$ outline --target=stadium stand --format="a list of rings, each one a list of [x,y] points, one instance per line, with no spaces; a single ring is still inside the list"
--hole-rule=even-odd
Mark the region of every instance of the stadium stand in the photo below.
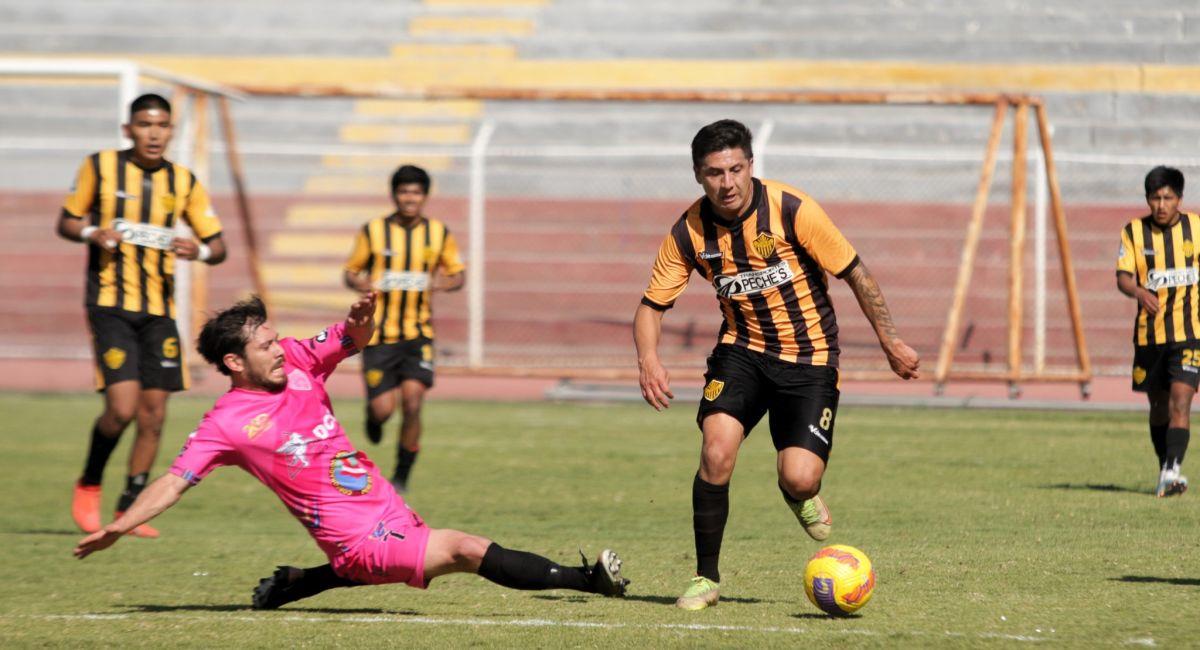
[[[8,55],[79,55],[130,58],[216,81],[283,87],[305,82],[397,87],[427,84],[586,87],[976,87],[1044,94],[1052,120],[1089,340],[1100,370],[1124,371],[1130,315],[1111,283],[1118,225],[1141,210],[1140,177],[1153,162],[1190,159],[1200,134],[1193,118],[1200,103],[1200,9],[1192,2],[1168,0],[1147,8],[1113,0],[1010,1],[981,12],[973,3],[950,0],[850,1],[801,7],[763,0],[735,9],[716,1],[428,0],[422,3],[340,2],[181,3],[151,0],[132,13],[124,2],[71,0],[50,3],[19,0],[0,5],[0,32]],[[774,129],[762,158],[772,176],[796,183],[824,202],[880,276],[907,334],[928,358],[937,350],[991,109],[665,104],[446,102],[261,97],[233,106],[262,240],[266,276],[285,321],[294,308],[344,303],[337,273],[355,226],[386,209],[386,176],[399,161],[377,152],[404,149],[436,178],[432,211],[465,236],[469,143],[484,118],[497,124],[488,165],[488,361],[509,365],[574,355],[582,366],[628,363],[628,322],[660,237],[697,191],[687,168],[686,144],[698,126],[725,115]],[[112,89],[101,85],[0,83],[0,305],[8,334],[2,354],[86,357],[86,336],[79,301],[81,255],[52,234],[53,215],[82,153],[112,144]],[[1007,175],[999,174],[972,293],[970,334],[959,360],[1003,363],[1003,305],[1007,243]],[[671,316],[668,344],[694,362],[714,330],[709,296],[692,290]],[[466,329],[462,294],[444,297],[436,313],[441,351],[448,363],[461,363]],[[1052,283],[1048,362],[1070,361],[1069,328]],[[211,291],[216,302],[246,290],[245,267],[235,261],[213,271]],[[224,164],[217,156],[211,181],[235,247],[241,245]],[[854,356],[877,360],[863,319],[844,316],[845,338]],[[566,144],[586,149],[627,149],[623,155],[548,156],[537,153]],[[924,152],[926,160],[904,162],[885,156],[815,155],[835,151]]]

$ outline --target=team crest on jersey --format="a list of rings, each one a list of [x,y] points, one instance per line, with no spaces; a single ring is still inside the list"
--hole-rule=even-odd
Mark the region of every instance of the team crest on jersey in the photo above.
[[[1192,258],[1194,251],[1194,246],[1192,241],[1185,239],[1182,245],[1182,253],[1185,258]]]
[[[1139,384],[1143,383],[1147,375],[1147,371],[1140,367],[1136,366],[1133,368],[1132,377],[1135,384]]]
[[[712,378],[704,388],[704,398],[708,401],[714,401],[722,392],[726,382]]]
[[[270,430],[273,425],[268,413],[260,413],[253,418],[250,422],[243,427],[243,430],[246,434],[248,439],[253,439],[261,433]]]
[[[774,254],[775,250],[775,239],[769,232],[764,232],[759,234],[757,238],[752,241],[752,246],[759,256],[765,259]]]
[[[288,388],[299,391],[308,391],[312,389],[312,385],[308,377],[300,369],[294,369],[288,376],[287,384]]]
[[[126,352],[120,348],[112,347],[107,350],[102,356],[104,362],[109,369],[114,370],[121,368],[125,362],[126,356]]]
[[[324,329],[319,334],[314,337],[317,343],[323,343],[327,340],[328,336],[328,329]]]
[[[369,492],[372,486],[372,479],[366,467],[358,458],[359,451],[343,451],[337,453],[332,459],[329,472],[331,483],[334,487],[344,494],[354,496],[365,494]]]
[[[174,212],[176,203],[176,198],[174,194],[164,194],[160,200],[160,204],[164,212],[170,214]]]
[[[305,468],[309,467],[310,463],[307,457],[308,447],[316,439],[308,439],[297,433],[288,433],[287,439],[275,452],[288,457],[287,465],[289,478],[293,479]]]
[[[382,381],[384,373],[381,369],[370,369],[365,373],[365,377],[368,387],[373,388],[378,387]]]

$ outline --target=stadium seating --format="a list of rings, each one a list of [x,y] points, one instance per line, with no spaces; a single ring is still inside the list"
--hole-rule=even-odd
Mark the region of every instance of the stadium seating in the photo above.
[[[1141,210],[1140,179],[1151,160],[1170,162],[1193,156],[1200,87],[1127,93],[1145,70],[1198,63],[1200,9],[1183,0],[1138,7],[1115,1],[1053,0],[979,12],[956,3],[854,0],[804,9],[766,0],[731,9],[727,3],[435,0],[418,3],[277,1],[221,6],[152,0],[133,12],[121,3],[69,0],[53,3],[15,2],[0,7],[0,26],[9,54],[128,56],[222,82],[253,74],[285,84],[312,78],[403,84],[434,80],[614,87],[660,75],[662,86],[696,77],[715,87],[766,86],[775,77],[797,86],[798,71],[834,70],[827,79],[951,80],[969,78],[1000,83],[1021,66],[1048,100],[1092,350],[1108,371],[1124,367],[1131,316],[1112,286],[1112,259],[1118,225]],[[233,106],[269,278],[278,307],[306,329],[344,298],[337,272],[354,227],[386,206],[386,177],[400,160],[361,152],[403,149],[435,175],[435,213],[464,235],[469,167],[464,153],[483,118],[497,123],[488,168],[488,340],[496,359],[517,364],[592,345],[594,362],[628,357],[627,323],[659,238],[697,190],[687,168],[686,144],[698,126],[724,115],[742,118],[754,129],[769,121],[774,131],[761,157],[771,176],[794,182],[827,204],[879,275],[909,336],[931,357],[941,330],[991,109],[793,106],[624,105],[256,98]],[[79,304],[81,254],[51,233],[58,202],[82,154],[114,142],[112,89],[101,84],[0,84],[0,245],[6,249],[0,296],[12,354],[87,354]],[[998,206],[989,217],[970,313],[976,315],[964,359],[977,362],[1002,358],[1007,217]],[[696,290],[668,320],[670,345],[705,347],[712,327],[711,298]],[[451,362],[461,359],[466,302],[459,294],[438,302],[438,326]],[[834,155],[806,165],[804,151],[919,151],[946,160],[917,163]],[[528,154],[563,145],[597,148],[627,146],[653,154],[580,159]],[[1051,265],[1051,359],[1071,359],[1057,292],[1057,267]],[[212,298],[218,302],[245,290],[244,267],[232,262],[213,271]],[[224,161],[215,155],[211,179],[232,238],[239,238]],[[862,318],[846,316],[843,326],[856,356],[874,356]],[[755,67],[757,77],[702,76],[713,61]],[[997,205],[1006,201],[1008,178],[1002,171],[994,191]],[[1088,162],[1097,155],[1137,158],[1123,165]],[[548,335],[532,342],[522,319],[531,319]],[[39,265],[49,270],[34,283],[24,270]],[[1074,81],[1054,85],[1054,72],[1067,70]]]

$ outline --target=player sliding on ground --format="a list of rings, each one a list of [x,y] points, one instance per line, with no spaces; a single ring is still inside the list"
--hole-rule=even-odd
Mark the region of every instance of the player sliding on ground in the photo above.
[[[255,609],[272,609],[332,588],[371,584],[404,583],[423,589],[436,577],[457,572],[473,572],[502,586],[525,590],[570,589],[609,596],[623,596],[628,581],[620,576],[621,561],[612,550],[603,550],[594,564],[572,569],[531,553],[506,549],[488,539],[456,530],[430,528],[411,510],[366,455],[354,448],[333,413],[324,383],[340,362],[363,348],[373,335],[376,293],[363,294],[351,307],[346,320],[307,340],[279,339],[260,299],[251,298],[222,311],[205,324],[198,340],[201,354],[231,380],[231,389],[205,414],[197,430],[192,433],[168,473],[151,484],[119,519],[81,540],[73,553],[81,559],[112,545],[125,534],[173,506],[186,490],[221,465],[237,465],[271,489],[308,531],[328,557],[330,563],[306,569],[282,566],[255,589],[252,602]]]

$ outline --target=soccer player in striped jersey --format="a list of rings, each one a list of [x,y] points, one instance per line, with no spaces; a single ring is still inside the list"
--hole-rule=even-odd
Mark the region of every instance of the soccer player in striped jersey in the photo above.
[[[391,214],[368,221],[359,232],[344,271],[345,286],[361,292],[376,290],[381,292],[381,305],[376,314],[377,330],[363,354],[362,370],[367,393],[366,434],[371,443],[380,442],[384,425],[400,403],[401,421],[396,467],[391,481],[398,492],[405,494],[411,470],[417,457],[422,430],[420,416],[424,395],[434,382],[434,334],[430,318],[433,291],[456,291],[464,285],[464,270],[456,240],[444,223],[423,214],[432,181],[426,171],[416,166],[403,165],[391,177],[391,191],[396,210]]]
[[[1151,214],[1134,219],[1123,227],[1116,274],[1118,290],[1137,302],[1134,336],[1133,390],[1147,393],[1149,404],[1149,425],[1151,440],[1157,456],[1159,477],[1156,490],[1157,497],[1173,496],[1185,492],[1189,483],[1180,470],[1190,437],[1190,407],[1200,380],[1200,313],[1200,264],[1197,260],[1196,240],[1200,233],[1200,216],[1179,211],[1184,187],[1184,175],[1177,169],[1160,166],[1149,171],[1144,181],[1145,195]]]
[[[205,190],[190,170],[163,158],[172,135],[170,102],[158,95],[146,93],[133,101],[124,133],[133,143],[132,149],[101,151],[85,158],[62,208],[56,231],[63,238],[87,245],[86,309],[94,346],[97,389],[105,393],[105,408],[92,427],[87,462],[74,490],[71,515],[85,533],[100,530],[101,474],[124,429],[136,418],[137,432],[129,460],[127,486],[115,506],[118,518],[144,487],[157,453],[169,393],[187,388],[186,365],[175,322],[173,277],[177,258],[214,265],[227,257],[220,224]],[[177,235],[176,226],[181,220],[189,225],[199,241]],[[144,537],[159,536],[150,526],[139,526],[132,534]]]
[[[692,142],[693,169],[705,193],[676,222],[659,249],[648,286],[633,321],[642,396],[657,411],[668,407],[672,397],[668,373],[657,356],[663,315],[685,289],[693,270],[713,286],[724,319],[716,346],[709,359],[697,420],[702,433],[701,461],[691,489],[698,572],[676,605],[693,611],[717,604],[719,597],[719,555],[728,512],[729,485],[740,444],[764,415],[770,413],[770,431],[777,453],[778,485],[785,501],[810,537],[823,541],[830,533],[832,517],[818,493],[831,449],[839,394],[837,324],[827,288],[826,272],[848,282],[877,335],[893,371],[905,380],[918,377],[919,355],[900,339],[878,285],[849,243],[817,203],[801,191],[778,182],[754,178],[750,131],[738,121],[722,120],[701,128]]]

